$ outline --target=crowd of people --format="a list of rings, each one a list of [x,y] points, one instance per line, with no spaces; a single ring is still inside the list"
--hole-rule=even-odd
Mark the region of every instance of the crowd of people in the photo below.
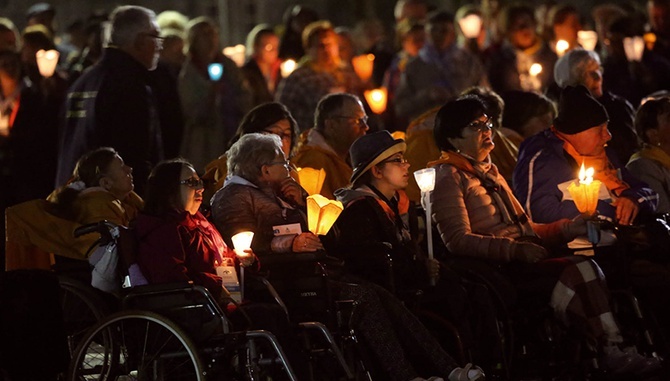
[[[663,367],[661,357],[638,353],[625,338],[610,301],[610,288],[628,287],[652,312],[663,334],[670,336],[670,267],[662,243],[627,239],[626,231],[644,232],[670,211],[670,0],[647,0],[646,10],[603,3],[584,16],[575,6],[560,4],[536,9],[523,3],[468,5],[453,13],[431,7],[425,0],[398,0],[395,7],[395,46],[374,20],[362,20],[352,29],[337,27],[310,8],[295,4],[284,13],[284,26],[258,25],[249,32],[242,66],[223,54],[217,22],[205,16],[190,18],[175,11],[156,12],[140,6],[119,6],[107,14],[93,14],[80,24],[79,38],[65,41],[54,33],[54,8],[42,2],[29,8],[26,27],[20,34],[12,20],[0,17],[0,204],[6,215],[6,246],[2,258],[6,269],[53,268],[87,279],[89,237],[71,238],[73,227],[103,219],[132,228],[138,243],[135,255],[123,259],[135,284],[189,280],[206,287],[225,308],[232,300],[215,268],[229,259],[253,272],[263,268],[264,258],[325,251],[342,265],[332,277],[337,294],[367,307],[355,323],[389,380],[483,379],[483,370],[453,360],[406,306],[401,290],[422,289],[432,304],[425,307],[467,331],[457,300],[467,300],[466,290],[454,286],[467,271],[475,271],[498,288],[507,310],[528,301],[549,306],[560,323],[577,331],[593,348],[606,372],[634,377],[653,375]],[[306,216],[308,194],[298,172],[303,168],[321,169],[326,176],[317,194],[343,202],[344,211],[326,236],[310,233]],[[435,186],[429,198],[439,249],[435,258],[427,254],[415,207],[421,195],[411,172],[425,168],[435,169]],[[282,313],[260,303],[244,307],[256,326],[276,331],[293,362],[303,361],[286,336],[289,322],[266,317]],[[584,211],[571,190],[580,181],[579,166],[591,168],[598,188],[596,211]],[[38,50],[59,50],[61,59],[53,74],[43,74],[36,57]],[[243,230],[255,233],[245,260],[234,254],[232,237]],[[365,93],[380,86],[387,90],[386,109],[375,112]],[[352,56],[374,57],[371,75],[363,75]],[[597,30],[598,43],[590,46],[581,36],[586,24]],[[642,56],[631,58],[629,46],[635,40],[644,44]],[[469,15],[481,21],[474,34],[466,34]],[[289,58],[298,66],[291,73],[281,68]],[[470,337],[471,353],[477,353],[477,337]],[[393,260],[391,274],[379,258]],[[485,372],[493,369],[480,357]]]

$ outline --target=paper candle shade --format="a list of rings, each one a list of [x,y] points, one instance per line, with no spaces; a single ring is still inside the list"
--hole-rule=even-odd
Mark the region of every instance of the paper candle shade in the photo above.
[[[301,186],[310,196],[312,195],[319,194],[322,188],[326,175],[325,169],[316,169],[308,167],[303,168],[298,168],[297,172],[298,176],[298,180]]]
[[[481,30],[482,19],[479,15],[475,14],[469,14],[458,21],[459,25],[464,37],[470,39],[477,38]]]
[[[222,53],[235,62],[236,66],[241,67],[244,65],[246,56],[246,48],[243,44],[239,44],[234,46],[224,48]]]
[[[593,31],[580,30],[578,33],[578,43],[586,50],[593,51],[597,45],[598,37],[597,32]]]
[[[634,37],[627,37],[623,39],[623,43],[626,56],[629,62],[637,61],[641,61],[645,46],[644,37],[636,36]]]
[[[556,48],[556,52],[559,57],[562,57],[569,48],[569,44],[567,41],[563,40],[557,40],[555,48]]]
[[[308,228],[313,233],[317,235],[325,235],[327,233],[339,216],[343,209],[342,203],[338,201],[328,199],[318,194],[307,197]]]
[[[54,74],[59,58],[59,52],[55,50],[50,50],[46,51],[41,49],[36,53],[36,57],[39,73],[44,77],[50,77]]]
[[[250,248],[253,239],[254,233],[249,231],[245,231],[236,234],[233,236],[231,238],[236,255],[241,256],[248,256],[249,254],[243,251]]]
[[[372,111],[376,114],[382,114],[386,110],[387,104],[387,89],[383,87],[365,91],[364,94],[366,100]]]
[[[352,58],[352,63],[354,70],[358,76],[363,82],[367,82],[371,78],[373,71],[373,67],[375,56],[372,54],[363,54]]]
[[[295,60],[289,59],[280,64],[280,69],[281,75],[283,78],[287,78],[296,68],[297,65]]]
[[[594,169],[592,168],[585,169],[583,163],[579,172],[579,182],[574,182],[569,185],[567,189],[572,197],[575,204],[580,213],[589,216],[594,215],[596,211],[598,200],[599,191],[601,186],[601,181],[593,179]]]
[[[434,189],[435,179],[435,168],[426,168],[414,172],[414,176],[417,183],[422,193],[431,191]]]

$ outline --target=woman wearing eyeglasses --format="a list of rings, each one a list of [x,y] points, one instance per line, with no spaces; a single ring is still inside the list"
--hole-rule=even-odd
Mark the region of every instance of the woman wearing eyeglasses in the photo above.
[[[207,288],[218,301],[228,296],[214,267],[223,264],[225,258],[235,259],[235,254],[225,243],[218,232],[199,211],[202,200],[203,184],[192,165],[184,160],[172,160],[160,163],[153,169],[148,179],[145,197],[145,210],[135,219],[134,230],[139,243],[137,260],[142,272],[150,283],[165,283],[185,281],[192,281]]]
[[[485,106],[479,99],[466,96],[443,105],[436,117],[434,135],[442,154],[441,159],[428,164],[436,169],[436,182],[431,197],[433,217],[443,242],[452,255],[450,259],[452,267],[474,271],[489,279],[511,309],[519,299],[537,305],[550,305],[559,319],[592,340],[596,340],[601,351],[602,367],[616,374],[630,373],[644,369],[658,369],[658,360],[645,358],[633,351],[622,351],[619,347],[623,339],[609,307],[607,286],[601,270],[596,263],[583,256],[550,257],[550,250],[559,248],[579,235],[586,235],[586,224],[580,217],[574,220],[564,219],[548,224],[540,224],[532,222],[488,155],[494,149],[489,118],[485,113]],[[500,273],[507,281],[500,282]]]
[[[223,187],[212,197],[212,216],[217,227],[224,237],[231,237],[240,231],[251,231],[255,233],[251,248],[260,256],[276,253],[289,253],[314,252],[322,248],[319,238],[308,231],[306,221],[306,193],[290,175],[290,165],[282,149],[281,139],[276,134],[266,134],[253,133],[243,135],[227,152],[229,175]]]
[[[404,189],[409,184],[409,164],[403,156],[406,148],[404,140],[393,138],[388,131],[380,131],[359,137],[351,146],[350,154],[354,168],[350,186],[336,191],[334,196],[346,206],[328,235],[327,246],[333,254],[341,257],[345,262],[345,267],[348,272],[391,289],[395,286],[399,289],[426,287],[429,283],[428,279],[437,277],[439,273],[438,262],[423,255],[416,244],[416,237],[411,234],[410,224],[416,226],[416,217]],[[394,284],[389,284],[388,276],[382,263],[389,248],[392,256]],[[330,242],[334,243],[334,247],[330,248]],[[387,249],[386,244],[392,245]]]

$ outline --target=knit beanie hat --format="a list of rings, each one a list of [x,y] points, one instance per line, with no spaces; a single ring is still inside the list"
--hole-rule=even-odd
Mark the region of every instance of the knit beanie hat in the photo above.
[[[590,93],[586,87],[580,85],[578,86],[567,86],[562,90],[558,107],[558,115],[554,120],[554,127],[560,132],[571,135],[581,132],[608,122],[609,118],[607,111]]]
[[[372,167],[389,157],[399,152],[405,152],[406,146],[404,139],[394,139],[388,131],[383,130],[376,132],[367,134],[357,139],[350,147],[350,155],[353,167],[353,173],[351,177],[351,183],[353,183],[362,175]]]
[[[435,141],[440,150],[445,151],[453,149],[447,138],[453,138],[462,137],[462,130],[468,126],[471,122],[485,114],[486,106],[481,99],[475,96],[464,96],[454,100],[447,102],[438,112],[435,119],[434,134]]]

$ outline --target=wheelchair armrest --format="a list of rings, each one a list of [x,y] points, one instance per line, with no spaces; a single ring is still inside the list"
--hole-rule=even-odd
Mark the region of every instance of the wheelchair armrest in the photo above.
[[[326,258],[326,252],[322,250],[314,252],[302,253],[274,253],[263,256],[259,258],[262,266],[281,264],[295,263],[300,262],[300,263],[315,262],[322,260]]]

